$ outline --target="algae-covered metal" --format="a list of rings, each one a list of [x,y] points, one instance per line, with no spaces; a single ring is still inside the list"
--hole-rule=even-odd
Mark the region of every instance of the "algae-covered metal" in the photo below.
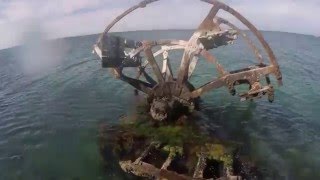
[[[140,177],[151,179],[163,179],[174,180],[179,179],[183,180],[194,179],[261,179],[259,171],[254,164],[239,157],[243,156],[239,151],[242,147],[241,143],[231,142],[233,141],[222,140],[206,134],[190,119],[186,117],[180,119],[174,122],[164,125],[157,121],[151,121],[143,109],[135,116],[122,117],[120,125],[114,126],[103,125],[100,130],[99,137],[99,144],[100,152],[106,164],[110,164],[110,154],[117,158],[118,163],[117,167],[127,173]]]

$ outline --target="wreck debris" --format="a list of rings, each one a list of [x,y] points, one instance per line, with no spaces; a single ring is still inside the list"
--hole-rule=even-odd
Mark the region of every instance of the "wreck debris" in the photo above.
[[[164,126],[156,126],[149,120],[140,120],[142,117],[137,117],[130,122],[126,121],[115,128],[108,128],[103,126],[100,132],[99,142],[100,151],[105,160],[110,163],[110,153],[117,157],[118,164],[120,169],[129,174],[149,179],[180,179],[184,180],[193,179],[249,179],[256,179],[260,177],[257,169],[246,164],[253,164],[250,162],[246,162],[239,158],[238,149],[240,145],[233,142],[221,141],[212,137],[204,136],[193,124],[187,123],[183,126],[176,125]]]
[[[115,78],[122,80],[147,95],[148,106],[147,111],[156,122],[144,117],[141,122],[125,124],[112,130],[114,134],[112,152],[120,158],[119,165],[124,172],[151,179],[248,179],[256,179],[257,175],[251,166],[246,166],[235,154],[235,148],[220,142],[212,141],[210,137],[204,137],[189,127],[187,114],[198,108],[198,100],[203,94],[225,86],[233,96],[238,95],[241,101],[257,99],[266,96],[270,102],[274,102],[274,89],[270,79],[270,75],[274,76],[280,86],[282,83],[282,75],[274,53],[257,28],[238,12],[227,5],[216,0],[200,0],[214,6],[188,41],[175,39],[150,41],[150,40],[137,41],[111,35],[109,32],[113,26],[126,16],[137,9],[145,7],[150,4],[160,0],[145,0],[126,11],[108,25],[94,46],[94,51],[100,58],[102,62],[102,67],[110,69]],[[220,60],[213,55],[211,50],[223,46],[232,45],[238,36],[242,36],[257,60],[256,64],[236,70],[230,70],[220,64]],[[194,87],[190,80],[196,67],[204,59],[216,68],[217,74],[212,80],[199,87]],[[246,26],[258,40],[268,57],[263,57],[257,45],[249,38],[247,34],[229,21],[217,16],[217,13],[222,10],[231,14]],[[170,57],[170,51],[184,50],[177,73],[173,71],[171,64],[175,59]],[[99,142],[101,154],[106,155],[110,148],[107,144],[105,138],[106,134],[104,130]],[[126,68],[136,68],[136,77],[128,76],[123,70]],[[241,85],[248,85],[248,90],[244,92],[237,92],[236,87]],[[154,74],[149,74],[145,69],[149,66]],[[223,24],[231,29],[222,29]],[[162,59],[160,64],[156,58]]]
[[[102,59],[102,66],[111,69],[115,77],[128,83],[138,90],[144,92],[151,100],[151,113],[154,119],[162,121],[168,118],[168,113],[173,109],[172,104],[178,103],[183,101],[187,107],[195,103],[195,99],[199,98],[203,94],[218,88],[227,87],[232,95],[237,95],[235,87],[244,84],[248,84],[250,88],[247,92],[238,94],[242,100],[250,100],[267,96],[271,103],[274,99],[274,89],[270,82],[269,75],[274,75],[279,85],[282,85],[282,77],[280,69],[273,52],[261,33],[248,20],[235,10],[227,5],[216,0],[200,0],[213,5],[209,13],[188,41],[180,40],[135,41],[110,35],[109,31],[121,19],[137,9],[146,7],[149,4],[159,0],[145,0],[126,11],[109,24],[94,46],[94,51]],[[237,34],[243,37],[253,52],[258,62],[255,65],[238,70],[231,71],[224,68],[212,54],[209,50],[215,48],[231,44],[237,39]],[[191,83],[190,78],[198,62],[202,61],[202,57],[215,66],[218,74],[213,80],[197,88],[190,88]],[[233,24],[223,18],[215,16],[222,9],[235,17],[247,27],[257,38],[268,56],[269,64],[265,62],[258,48],[246,34]],[[170,63],[173,59],[168,56],[171,50],[184,50],[184,52],[179,69],[175,78]],[[133,78],[124,74],[122,70],[128,67],[137,67],[137,76]],[[163,55],[162,68],[154,58],[162,54]],[[145,72],[145,68],[150,65],[154,73],[154,77]],[[160,45],[161,49],[154,53],[152,50]],[[226,25],[232,29],[222,29],[221,24]],[[141,75],[145,77],[146,81],[140,80]],[[170,99],[166,102],[159,102],[163,99]],[[130,52],[125,51],[126,48],[131,48]]]

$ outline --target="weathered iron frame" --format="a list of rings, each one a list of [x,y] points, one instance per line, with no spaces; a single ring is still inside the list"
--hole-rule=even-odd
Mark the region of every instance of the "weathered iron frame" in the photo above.
[[[272,50],[264,38],[260,31],[238,12],[227,5],[216,0],[200,0],[202,1],[214,5],[207,16],[195,32],[189,41],[177,40],[144,41],[142,46],[134,51],[130,56],[134,56],[142,52],[144,52],[147,58],[147,60],[138,70],[137,78],[130,78],[123,74],[121,68],[112,68],[115,76],[131,85],[135,88],[149,95],[154,95],[154,85],[140,80],[139,79],[148,63],[152,68],[157,80],[159,86],[165,87],[164,84],[174,80],[167,51],[177,49],[184,49],[184,53],[175,83],[174,91],[171,86],[170,90],[173,95],[181,98],[187,100],[198,97],[207,92],[224,86],[232,90],[236,84],[248,83],[250,87],[255,83],[260,81],[260,76],[265,76],[268,85],[271,89],[269,74],[275,75],[279,85],[282,85],[282,77],[278,63]],[[224,24],[237,31],[237,33],[243,37],[255,55],[259,65],[232,72],[226,71],[218,62],[215,57],[202,47],[198,40],[199,37],[205,32],[219,32],[219,24]],[[219,76],[210,82],[192,91],[181,94],[181,89],[191,76],[200,55],[204,57],[209,62],[215,65],[219,74]],[[263,63],[262,55],[257,47],[253,42],[246,34],[233,24],[222,18],[215,16],[221,9],[231,14],[243,23],[258,39],[269,58],[270,66]],[[109,24],[99,39],[99,40],[108,33],[113,26],[124,17],[137,9],[146,7],[149,4],[160,0],[145,0],[137,5],[130,8]],[[159,66],[155,60],[155,57],[163,53],[165,53],[163,66],[161,71]],[[152,53],[152,48],[156,46],[165,46],[156,53]],[[164,76],[164,72],[169,76],[168,81],[167,82]],[[260,92],[256,89],[252,89],[252,92]]]

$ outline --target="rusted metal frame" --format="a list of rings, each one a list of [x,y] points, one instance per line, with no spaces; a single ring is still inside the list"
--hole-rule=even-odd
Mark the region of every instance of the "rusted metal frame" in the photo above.
[[[155,75],[156,75],[158,82],[158,83],[163,84],[165,81],[161,73],[161,71],[154,57],[152,52],[151,47],[146,47],[144,51],[146,56],[147,56],[148,61],[152,68]]]
[[[245,33],[235,25],[225,19],[224,19],[220,17],[216,17],[219,22],[228,26],[233,29],[237,31],[239,35],[241,35],[247,43],[248,45],[253,51],[256,57],[256,58],[260,64],[263,64],[263,59],[259,49],[255,46],[254,42],[248,37],[246,33]]]
[[[275,69],[274,73],[273,73],[276,77],[279,85],[281,86],[282,84],[282,74],[281,74],[279,66],[276,60],[276,58],[271,48],[267,42],[265,40],[261,32],[251,23],[244,17],[238,12],[232,8],[225,4],[216,0],[200,0],[214,5],[217,5],[222,9],[236,17],[239,20],[245,25],[253,32],[260,42],[267,53],[269,57],[270,62],[273,66]]]
[[[218,24],[214,24],[213,19],[216,15],[221,7],[214,5],[207,16],[204,20],[200,25],[196,31],[192,36],[188,42],[185,49],[179,69],[177,78],[177,82],[180,86],[186,82],[188,78],[188,72],[190,64],[191,59],[196,55],[200,52],[196,52],[199,48],[199,44],[198,39],[201,35],[202,32],[207,31],[214,30],[218,31],[221,29],[216,25]]]
[[[263,68],[258,68],[246,71],[233,74],[229,74],[222,77],[214,80],[204,85],[189,93],[182,95],[182,98],[187,99],[192,98],[196,98],[207,92],[213,90],[211,89],[216,89],[225,86],[232,86],[236,81],[244,79],[252,80],[256,80],[259,76],[266,75],[273,73],[274,73],[274,68],[271,64],[271,66],[261,67]]]
[[[122,74],[119,78],[121,80],[128,83],[129,84],[138,90],[143,92],[147,94],[151,94],[152,93],[152,89],[154,85],[147,83],[143,81],[132,78],[129,77]]]

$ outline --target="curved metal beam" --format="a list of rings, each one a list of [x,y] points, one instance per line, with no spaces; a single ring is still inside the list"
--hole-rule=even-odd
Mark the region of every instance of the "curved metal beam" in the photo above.
[[[187,81],[189,73],[189,68],[191,60],[194,56],[199,54],[200,52],[201,51],[195,52],[200,49],[195,48],[200,46],[199,45],[198,39],[201,35],[202,32],[207,30],[212,31],[220,31],[219,25],[213,22],[212,20],[216,15],[218,12],[220,8],[217,6],[213,6],[207,16],[199,26],[190,39],[187,44],[182,58],[177,77],[177,83],[181,86]]]
[[[239,35],[240,35],[244,38],[248,45],[253,51],[256,57],[256,58],[260,64],[263,64],[263,59],[259,49],[256,47],[252,40],[248,37],[246,33],[245,33],[235,25],[230,22],[227,20],[220,17],[216,17],[219,23],[224,24],[237,31]]]
[[[102,34],[100,36],[98,40],[99,42],[105,34],[109,32],[112,27],[123,18],[129,14],[137,9],[146,7],[147,5],[157,1],[160,1],[158,0],[145,0],[136,5],[130,8],[120,15],[115,18],[106,28]]]

